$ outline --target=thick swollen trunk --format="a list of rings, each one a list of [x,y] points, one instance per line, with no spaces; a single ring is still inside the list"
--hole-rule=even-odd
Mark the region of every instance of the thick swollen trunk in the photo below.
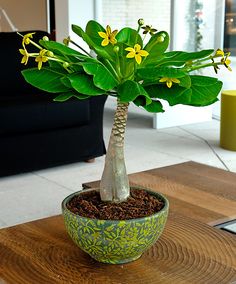
[[[128,103],[122,103],[118,101],[117,104],[117,108],[115,113],[113,126],[111,132],[110,138],[105,161],[105,165],[100,185],[100,196],[103,201],[120,202],[125,201],[129,197],[130,191],[129,183],[128,178],[126,171],[124,156],[124,137],[126,125],[128,109]]]

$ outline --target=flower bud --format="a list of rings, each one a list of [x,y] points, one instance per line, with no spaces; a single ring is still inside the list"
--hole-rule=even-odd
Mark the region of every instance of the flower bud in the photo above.
[[[143,20],[142,18],[138,20],[138,24],[139,26],[143,26],[144,24],[144,18]]]
[[[163,35],[159,35],[161,36],[157,37],[157,42],[159,43],[164,42],[164,36]]]
[[[63,44],[67,46],[68,46],[70,41],[70,37],[66,37],[68,38],[63,39]]]
[[[44,36],[42,39],[45,41],[49,41],[49,40],[48,36]]]
[[[113,51],[116,53],[120,52],[119,51],[119,46],[114,46]]]
[[[68,62],[64,62],[63,65],[64,69],[65,68],[69,67],[69,63]]]
[[[52,57],[54,57],[54,53],[51,51],[47,51],[47,56]]]

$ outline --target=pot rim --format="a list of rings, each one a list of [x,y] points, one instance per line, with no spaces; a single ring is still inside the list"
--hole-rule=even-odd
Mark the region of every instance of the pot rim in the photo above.
[[[91,188],[83,190],[78,191],[71,194],[65,197],[63,201],[61,203],[61,207],[63,212],[65,211],[69,212],[72,216],[78,217],[85,220],[92,220],[103,221],[107,221],[115,223],[118,223],[123,221],[128,222],[133,222],[139,220],[139,221],[144,220],[151,217],[158,215],[164,211],[168,211],[169,207],[169,202],[167,198],[162,194],[158,192],[154,191],[151,190],[144,187],[136,186],[131,186],[130,188],[138,189],[142,189],[150,193],[150,194],[159,196],[164,202],[165,203],[163,208],[159,211],[151,215],[145,217],[129,219],[116,220],[108,219],[102,219],[90,218],[82,216],[81,216],[70,211],[66,206],[66,205],[74,196],[79,195],[82,193],[92,191],[94,190],[99,191],[99,188]]]

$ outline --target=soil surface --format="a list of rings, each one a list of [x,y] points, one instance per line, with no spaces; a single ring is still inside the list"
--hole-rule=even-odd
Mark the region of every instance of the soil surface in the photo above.
[[[130,197],[125,202],[117,203],[103,202],[100,198],[99,192],[95,191],[95,190],[83,193],[71,199],[69,203],[67,204],[67,208],[74,213],[81,216],[91,218],[105,220],[124,220],[144,217],[149,216],[161,210],[164,206],[164,202],[151,195],[144,190],[131,189]]]

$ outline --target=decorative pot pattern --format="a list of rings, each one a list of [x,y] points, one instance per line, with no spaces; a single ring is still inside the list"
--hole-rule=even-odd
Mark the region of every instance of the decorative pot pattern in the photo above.
[[[82,192],[78,192],[67,197],[62,204],[62,209],[66,228],[71,238],[80,248],[86,252],[93,258],[100,262],[116,264],[125,263],[138,259],[142,254],[146,250],[160,237],[167,219],[168,211],[168,202],[165,197],[155,192],[150,193],[165,201],[165,205],[163,209],[155,214],[154,215],[142,218],[125,220],[100,220],[83,217],[76,215],[67,209],[65,205],[75,195],[76,195]]]

